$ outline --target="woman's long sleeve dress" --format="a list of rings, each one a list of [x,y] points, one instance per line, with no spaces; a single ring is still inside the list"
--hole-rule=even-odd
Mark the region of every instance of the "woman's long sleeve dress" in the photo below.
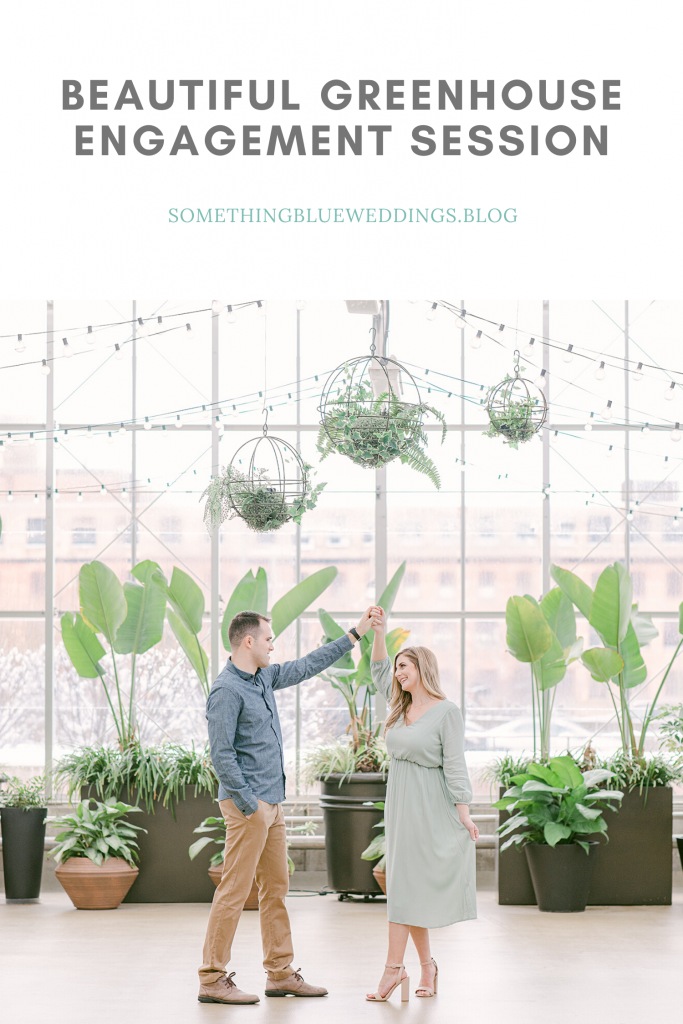
[[[472,792],[464,756],[464,727],[460,710],[453,702],[446,700],[428,709],[414,724],[407,725],[401,720],[388,730],[386,740],[391,759],[385,809],[387,852],[386,861],[388,921],[427,928],[437,928],[476,917],[476,849],[468,831],[460,821],[456,803],[470,804]],[[371,662],[372,679],[378,691],[390,700],[393,670],[392,659]]]

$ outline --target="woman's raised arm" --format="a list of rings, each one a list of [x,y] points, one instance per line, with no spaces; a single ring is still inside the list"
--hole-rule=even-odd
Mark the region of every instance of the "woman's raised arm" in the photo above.
[[[380,606],[374,606],[371,618],[371,627],[374,632],[374,640],[372,652],[372,661],[382,661],[388,657],[386,645],[386,614]]]

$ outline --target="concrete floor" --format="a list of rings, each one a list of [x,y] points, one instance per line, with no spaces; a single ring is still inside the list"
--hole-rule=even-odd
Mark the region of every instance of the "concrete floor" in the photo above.
[[[683,892],[676,890],[672,908],[590,908],[582,915],[549,915],[532,908],[498,907],[494,890],[478,891],[479,919],[433,932],[433,951],[441,970],[439,995],[431,1000],[392,1001],[378,1006],[364,1002],[364,993],[375,988],[385,957],[386,913],[385,905],[339,903],[334,896],[289,897],[295,948],[295,967],[302,967],[305,979],[330,988],[325,1000],[264,999],[257,1006],[233,1007],[198,1004],[196,979],[208,910],[206,904],[125,905],[115,911],[77,912],[64,894],[46,893],[37,905],[0,905],[1,1019],[8,1024],[72,1024],[75,1019],[97,1020],[98,1024],[213,1023],[238,1015],[266,1023],[357,1022],[384,1020],[474,1021],[573,1024],[580,1020],[622,1024],[643,1018],[679,1019],[683,1005],[680,968],[683,961]],[[258,913],[244,912],[232,962],[240,987],[263,994]],[[418,980],[417,955],[410,947],[406,959],[414,990]]]

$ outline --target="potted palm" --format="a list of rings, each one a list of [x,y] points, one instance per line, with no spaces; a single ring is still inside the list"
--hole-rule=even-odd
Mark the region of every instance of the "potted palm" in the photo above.
[[[614,774],[602,768],[580,772],[572,757],[566,756],[551,759],[547,766],[531,761],[525,773],[512,778],[514,784],[494,806],[508,812],[517,812],[498,828],[502,838],[511,836],[501,848],[501,852],[513,845],[524,848],[539,910],[552,912],[584,912],[588,899],[599,846],[592,836],[607,833],[607,823],[603,815],[605,808],[615,811],[623,796],[623,792],[598,788]]]
[[[2,852],[6,903],[22,903],[37,902],[40,894],[45,836],[45,819],[47,812],[44,793],[44,777],[35,777],[23,783],[17,776],[10,779],[3,777],[6,788],[0,791],[0,819],[2,831]]]
[[[53,824],[61,828],[56,838],[58,844],[47,856],[54,856],[59,865],[55,874],[77,909],[116,909],[138,876],[138,870],[134,863],[138,858],[136,834],[145,830],[128,822],[127,815],[140,809],[119,801],[108,804],[96,802],[93,810],[89,799],[81,801],[74,812],[55,819]]]

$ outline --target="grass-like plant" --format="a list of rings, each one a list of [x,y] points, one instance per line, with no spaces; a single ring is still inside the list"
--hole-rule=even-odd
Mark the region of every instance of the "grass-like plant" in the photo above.
[[[196,841],[188,849],[190,860],[194,860],[197,855],[209,844],[214,844],[220,848],[212,854],[210,861],[210,867],[217,867],[223,863],[224,857],[226,834],[226,826],[224,818],[212,817],[205,818],[198,827],[194,829],[194,833],[212,833]],[[317,822],[311,821],[295,826],[286,826],[287,840],[287,849],[290,844],[289,840],[292,835],[299,834],[311,835],[315,833]],[[288,867],[290,876],[295,872],[295,866],[293,861],[287,854]]]
[[[95,802],[95,809],[91,808],[89,798],[80,802],[75,811],[54,819],[51,824],[63,829],[56,836],[58,844],[47,856],[55,856],[55,861],[60,864],[73,857],[86,857],[99,866],[111,858],[122,858],[132,866],[139,857],[137,850],[136,833],[148,831],[126,820],[126,816],[142,809],[122,802],[110,803]]]
[[[361,742],[355,750],[351,739],[317,747],[307,753],[304,758],[301,776],[304,782],[312,783],[321,779],[326,780],[333,775],[341,776],[339,782],[340,786],[352,773],[375,773],[386,775],[390,759],[383,741],[378,736],[380,725],[365,742]]]
[[[381,467],[397,458],[404,464],[427,476],[436,488],[440,488],[440,477],[436,466],[423,450],[429,441],[421,425],[424,414],[430,414],[442,423],[442,444],[447,432],[445,418],[439,410],[425,403],[414,404],[402,402],[394,392],[384,392],[375,399],[372,387],[365,383],[350,381],[337,395],[329,398],[323,412],[323,418],[317,440],[317,447],[322,459],[333,453],[345,455],[358,465],[371,468]]]
[[[543,844],[552,846],[577,843],[589,854],[589,844],[583,836],[607,832],[607,823],[602,815],[605,809],[616,811],[623,796],[622,791],[599,789],[600,785],[613,777],[613,773],[606,769],[593,769],[582,773],[570,755],[551,759],[546,766],[531,761],[525,773],[512,777],[513,785],[493,807],[517,812],[497,829],[502,839],[519,828],[524,829],[510,837],[500,848],[501,853],[512,845]]]
[[[251,530],[261,533],[277,530],[290,521],[300,525],[303,514],[316,506],[320,492],[325,487],[325,483],[313,484],[312,480],[314,473],[312,466],[304,462],[301,495],[288,495],[280,490],[280,483],[272,480],[265,469],[255,468],[250,476],[230,464],[211,480],[201,497],[205,498],[204,523],[211,534],[223,522],[239,516]]]
[[[482,780],[508,788],[512,785],[512,777],[525,773],[530,762],[531,758],[523,754],[516,756],[508,751],[491,760],[485,767],[481,773]]]
[[[198,793],[216,794],[218,782],[212,764],[208,747],[200,751],[177,744],[167,744],[159,747],[134,745],[121,750],[110,747],[83,747],[63,756],[55,765],[55,782],[67,785],[69,797],[84,786],[88,787],[88,792],[107,802],[124,794],[143,804],[151,814],[155,800],[173,809],[175,802],[185,796],[185,787],[195,785]]]
[[[0,806],[19,808],[26,810],[43,806],[45,802],[45,776],[37,776],[24,781],[15,776],[10,778],[3,777],[0,782],[5,782],[6,788],[0,791]]]

